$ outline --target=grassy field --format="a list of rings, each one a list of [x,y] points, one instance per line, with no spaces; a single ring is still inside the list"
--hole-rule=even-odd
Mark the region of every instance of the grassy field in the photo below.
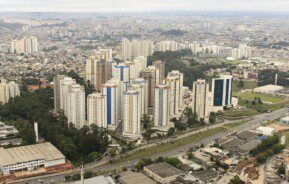
[[[195,142],[202,139],[213,135],[222,131],[226,130],[226,128],[222,127],[218,127],[220,128],[215,128],[210,130],[204,131],[204,132],[193,135],[188,136],[174,141],[170,143],[166,143],[156,146],[146,149],[138,151],[132,154],[126,156],[118,160],[112,162],[114,162],[115,163],[129,161],[135,159],[143,158],[149,156],[159,153],[165,152],[191,143]]]
[[[247,109],[245,110],[229,110],[221,113],[221,115],[222,115],[226,117],[231,117],[231,118],[235,117],[250,116],[255,115],[260,113],[255,109]]]
[[[238,86],[239,81],[235,81],[233,82],[233,86],[232,88],[234,92],[235,92],[246,89],[253,89],[257,87],[257,82],[251,81],[244,81],[244,87],[241,88],[239,87]]]
[[[222,112],[221,113],[222,116],[230,118],[235,118],[245,116],[250,116],[262,113],[258,111],[257,108],[260,108],[266,111],[266,112],[269,111],[271,112],[285,107],[289,105],[289,99],[284,99],[280,102],[272,104],[273,105],[265,104],[263,102],[263,104],[256,106],[251,105],[250,103],[248,104],[246,104],[244,100],[240,99],[239,100],[239,105],[242,106],[247,106],[248,109],[242,110],[229,110]]]
[[[281,102],[285,100],[285,98],[280,96],[275,96],[266,94],[250,92],[244,92],[246,93],[238,92],[240,93],[236,93],[235,95],[243,99],[250,100],[254,100],[256,98],[261,98],[262,102],[263,101],[274,103],[278,103]]]

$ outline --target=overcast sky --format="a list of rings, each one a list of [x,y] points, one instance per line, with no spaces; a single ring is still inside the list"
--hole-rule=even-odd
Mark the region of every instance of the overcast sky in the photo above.
[[[226,10],[255,11],[284,11],[289,12],[289,0],[0,0],[0,11],[50,11],[83,12],[111,12],[109,11],[117,12],[121,11],[122,12],[149,11],[160,11],[183,10],[189,11]]]

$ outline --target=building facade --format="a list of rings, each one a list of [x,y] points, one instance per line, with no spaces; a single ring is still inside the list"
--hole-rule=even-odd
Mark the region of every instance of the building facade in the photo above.
[[[140,138],[141,136],[141,97],[139,93],[137,91],[129,89],[128,91],[124,92],[124,109],[123,128],[123,137],[125,137],[133,139]]]
[[[154,126],[156,127],[160,127],[167,126],[169,121],[170,103],[170,87],[166,85],[162,84],[155,86],[155,90],[154,115]]]
[[[199,79],[195,82],[194,82],[192,90],[192,111],[197,114],[199,118],[204,118],[208,116],[209,114],[208,104],[207,99],[208,101],[209,87],[209,83],[208,83],[203,79]]]
[[[107,128],[107,103],[106,96],[101,94],[102,93],[92,93],[87,96],[87,125],[89,126],[93,124],[97,125],[99,127]]]
[[[79,129],[86,125],[86,121],[85,106],[85,94],[84,87],[79,85],[80,84],[74,84],[69,86],[67,104],[67,115],[68,123],[72,123],[77,129]]]

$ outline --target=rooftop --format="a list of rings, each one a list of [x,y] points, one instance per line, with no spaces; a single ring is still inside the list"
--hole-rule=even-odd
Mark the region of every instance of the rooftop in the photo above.
[[[156,182],[155,182],[143,174],[142,173],[138,173],[130,171],[125,171],[127,172],[123,172],[118,175],[120,175],[120,179],[123,183],[128,184],[156,184]]]
[[[161,163],[152,164],[148,166],[145,166],[145,168],[146,168],[152,172],[163,178],[171,177],[172,176],[179,175],[183,173],[184,172],[172,166],[167,163],[163,162],[159,162]]]
[[[43,159],[46,161],[49,161],[66,158],[65,157],[56,147],[54,147],[50,142],[46,142],[46,143],[37,144],[26,146],[17,147],[8,149],[0,148],[0,166],[10,165],[34,160]]]

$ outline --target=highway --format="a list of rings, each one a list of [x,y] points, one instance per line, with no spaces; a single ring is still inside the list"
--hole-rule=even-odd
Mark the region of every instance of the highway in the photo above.
[[[259,115],[254,119],[233,128],[228,131],[223,131],[193,143],[173,149],[166,152],[159,153],[154,155],[150,156],[152,158],[156,158],[160,156],[165,157],[170,156],[174,156],[187,151],[192,147],[196,146],[200,146],[202,144],[206,145],[212,142],[216,139],[220,139],[236,131],[239,131],[253,129],[261,125],[263,122],[273,120],[288,115],[289,111],[289,108],[284,108],[279,110],[264,114]],[[66,175],[69,175],[79,173],[79,169],[78,168],[71,171],[66,172],[46,175],[28,178],[11,182],[12,183],[18,183],[20,184],[25,183],[29,184],[42,183],[48,184],[57,183],[63,182]],[[98,163],[85,167],[85,171],[105,171],[109,170],[120,169],[124,167],[130,167],[137,163],[139,159],[135,159],[128,162],[124,162],[113,164],[102,165],[102,166]]]

